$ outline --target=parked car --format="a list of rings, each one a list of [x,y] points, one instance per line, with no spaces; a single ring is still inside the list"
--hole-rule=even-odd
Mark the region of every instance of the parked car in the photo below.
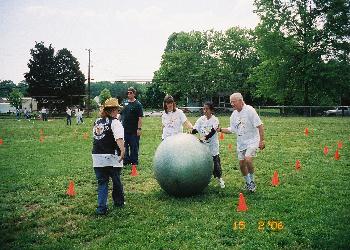
[[[324,112],[326,116],[350,116],[350,107],[348,106],[339,106],[334,109],[330,110],[328,110]]]

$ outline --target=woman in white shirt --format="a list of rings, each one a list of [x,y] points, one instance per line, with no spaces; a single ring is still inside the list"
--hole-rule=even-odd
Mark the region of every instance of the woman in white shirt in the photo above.
[[[183,111],[177,108],[176,109],[176,104],[173,97],[170,95],[166,95],[163,102],[163,107],[165,112],[163,113],[162,118],[162,140],[163,140],[170,136],[178,134],[183,132],[183,125],[192,130],[193,128],[192,124],[191,123],[187,118]]]

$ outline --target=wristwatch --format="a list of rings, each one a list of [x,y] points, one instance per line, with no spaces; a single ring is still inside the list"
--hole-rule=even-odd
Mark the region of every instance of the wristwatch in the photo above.
[[[141,130],[141,128],[138,128],[138,130]]]

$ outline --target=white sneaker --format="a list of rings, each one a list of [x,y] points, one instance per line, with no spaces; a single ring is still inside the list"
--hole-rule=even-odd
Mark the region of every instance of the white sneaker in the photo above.
[[[222,178],[218,178],[218,181],[221,188],[225,188],[225,183],[223,179]]]

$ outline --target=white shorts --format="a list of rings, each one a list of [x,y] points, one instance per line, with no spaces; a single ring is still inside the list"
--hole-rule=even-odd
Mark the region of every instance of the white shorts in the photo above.
[[[240,160],[244,160],[246,156],[247,157],[256,157],[257,151],[258,151],[258,147],[249,147],[246,149],[241,151],[237,151],[239,161]]]

